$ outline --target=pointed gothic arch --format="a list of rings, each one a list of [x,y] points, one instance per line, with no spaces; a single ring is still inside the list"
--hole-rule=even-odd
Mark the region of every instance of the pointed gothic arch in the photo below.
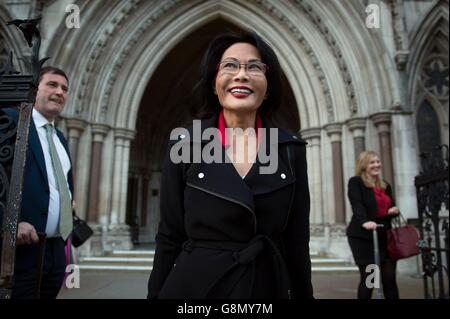
[[[166,55],[153,74],[143,95],[136,121],[136,135],[130,146],[130,159],[127,202],[127,220],[132,230],[132,238],[134,243],[150,242],[155,237],[159,214],[159,185],[163,161],[166,151],[168,137],[173,128],[192,125],[191,108],[196,107],[191,103],[192,90],[198,79],[201,59],[210,41],[216,36],[224,32],[233,31],[238,32],[243,30],[219,17],[193,31],[183,39]],[[278,125],[293,132],[298,132],[300,128],[300,120],[296,103],[289,82],[285,79],[284,93],[280,107],[270,119]]]
[[[88,164],[78,169],[78,186],[86,191],[77,193],[77,202],[82,210],[91,211],[88,197],[97,197],[86,193],[97,176],[91,172],[101,169],[101,179],[98,191],[99,213],[90,219],[97,222],[103,217],[114,225],[125,222],[127,183],[131,141],[135,136],[146,90],[157,90],[157,86],[149,85],[172,50],[194,32],[219,19],[243,29],[254,29],[273,45],[292,91],[300,115],[301,129],[309,143],[308,159],[313,176],[312,197],[315,202],[312,223],[334,223],[332,199],[335,193],[332,186],[322,180],[322,176],[333,176],[331,164],[331,142],[333,138],[342,139],[344,158],[352,144],[352,137],[342,122],[356,115],[366,121],[369,115],[389,108],[399,95],[391,61],[385,59],[383,42],[377,33],[368,31],[359,17],[361,8],[352,2],[278,1],[254,0],[165,1],[113,0],[107,2],[77,0],[81,13],[81,30],[67,29],[62,20],[44,54],[54,57],[54,61],[71,75],[71,97],[63,115],[70,122],[69,134],[73,134],[75,141],[81,140],[78,162]],[[94,153],[102,155],[101,166],[92,167]],[[325,124],[334,124],[331,131],[325,130]]]
[[[407,72],[410,74],[408,86],[408,93],[411,98],[410,102],[412,106],[416,105],[417,99],[421,97],[418,93],[419,79],[428,54],[435,48],[442,52],[442,54],[448,57],[449,49],[448,38],[449,40],[449,5],[444,1],[437,3],[435,7],[432,8],[424,19],[420,23],[412,34],[411,46],[410,48],[411,54],[408,63]]]
[[[408,66],[408,70],[410,75],[409,80],[408,92],[410,99],[411,109],[414,114],[415,123],[417,131],[417,139],[419,147],[419,152],[424,151],[429,151],[427,146],[423,146],[425,140],[433,144],[443,143],[448,145],[449,88],[448,71],[449,65],[448,61],[449,49],[448,41],[449,37],[448,24],[449,26],[449,11],[448,3],[444,2],[438,2],[437,5],[430,10],[426,17],[417,28],[414,34],[411,44],[411,50],[412,54]],[[428,134],[422,128],[428,126],[427,121],[433,122],[437,127],[430,126]],[[431,136],[440,141],[430,141]]]
[[[113,127],[133,128],[140,98],[145,90],[144,83],[149,81],[158,64],[170,50],[190,32],[219,16],[241,27],[254,29],[275,45],[301,113],[304,118],[302,129],[321,126],[334,120],[334,114],[338,114],[338,121],[349,116],[350,96],[355,95],[360,115],[373,111],[374,107],[382,109],[388,107],[399,96],[388,71],[389,67],[374,50],[372,45],[377,43],[364,27],[349,23],[348,14],[355,15],[354,5],[327,3],[319,4],[293,0],[292,9],[276,2],[212,1],[193,4],[181,1],[163,3],[132,1],[116,1],[105,7],[99,2],[76,1],[83,15],[81,30],[67,29],[62,21],[56,32],[60,36],[54,38],[45,55],[55,57],[56,63],[75,76],[71,84],[77,98],[69,102],[65,115],[81,117],[88,121],[102,122]],[[365,91],[363,83],[382,82],[384,86]],[[367,69],[361,70],[355,61],[362,57],[367,58]],[[75,47],[85,54],[79,55],[66,50]],[[123,102],[131,107],[131,112],[123,112]],[[343,43],[353,46],[354,50],[343,50]],[[127,92],[126,86],[133,86],[137,89],[132,93]],[[158,43],[157,50],[152,51],[153,43]],[[84,28],[96,32],[83,32]],[[373,81],[374,75],[379,81]],[[97,106],[88,108],[88,104]],[[380,51],[383,47],[376,45]]]

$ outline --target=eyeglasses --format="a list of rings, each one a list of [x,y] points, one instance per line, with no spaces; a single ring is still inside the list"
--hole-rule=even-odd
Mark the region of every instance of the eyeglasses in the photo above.
[[[230,60],[226,60],[218,63],[217,68],[218,71],[223,73],[230,74],[237,74],[240,70],[241,66],[243,66],[245,71],[250,75],[259,76],[264,75],[268,69],[267,65],[259,61],[254,61],[247,63],[239,63],[238,61]]]

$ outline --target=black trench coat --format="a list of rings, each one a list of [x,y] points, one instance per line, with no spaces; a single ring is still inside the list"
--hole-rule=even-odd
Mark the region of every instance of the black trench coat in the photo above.
[[[278,146],[278,168],[274,174],[259,174],[259,168],[262,164],[257,160],[243,180],[231,163],[173,163],[166,155],[161,184],[161,218],[156,239],[157,244],[152,272],[148,284],[148,298],[192,299],[209,298],[312,298],[311,265],[309,250],[309,215],[310,201],[308,185],[305,142],[298,137],[278,129],[278,140],[272,141],[267,137],[266,145]],[[202,130],[217,126],[217,115],[201,122]],[[183,139],[193,147],[193,142],[181,135],[178,139],[169,142],[168,155],[172,146]],[[270,128],[271,124],[263,118],[263,127]],[[202,141],[202,149],[210,141]],[[189,132],[192,138],[192,127]]]

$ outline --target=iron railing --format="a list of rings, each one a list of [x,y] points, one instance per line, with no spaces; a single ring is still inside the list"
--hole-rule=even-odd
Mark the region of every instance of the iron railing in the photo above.
[[[39,19],[31,20],[15,20],[8,22],[8,25],[14,25],[20,29],[33,53],[31,59],[31,75],[22,75],[13,67],[13,55],[11,51],[8,62],[0,73],[0,211],[3,218],[0,231],[1,257],[0,262],[0,299],[11,299],[11,293],[14,283],[14,272],[17,230],[21,207],[23,179],[27,152],[28,136],[32,110],[36,95],[37,84],[41,66],[46,59],[39,61],[40,35],[37,26]],[[5,108],[17,108],[19,115],[17,124],[1,110]]]
[[[448,163],[449,157],[449,150],[447,145],[441,145],[431,152],[421,154],[421,160],[422,170],[415,180],[418,206],[419,220],[419,227],[421,238],[418,244],[421,250],[422,264],[422,273],[424,284],[424,293],[426,299],[449,298],[449,275],[448,271],[449,263],[449,171]]]

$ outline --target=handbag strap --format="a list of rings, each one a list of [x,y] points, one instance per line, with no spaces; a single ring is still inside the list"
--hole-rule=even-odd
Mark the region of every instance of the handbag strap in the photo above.
[[[408,223],[407,221],[401,212],[399,212],[399,215],[395,217],[391,220],[391,223],[392,227],[396,228],[408,225]]]
[[[76,213],[74,209],[73,208],[72,212],[73,220],[76,221],[81,219],[76,215]]]

